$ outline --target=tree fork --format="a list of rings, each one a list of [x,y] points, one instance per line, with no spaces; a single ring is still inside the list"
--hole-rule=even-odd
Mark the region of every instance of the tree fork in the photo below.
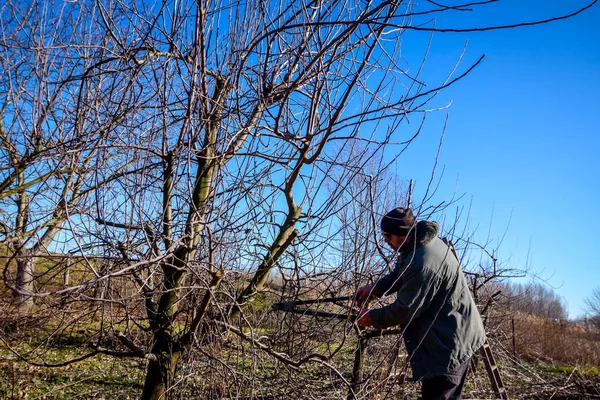
[[[281,230],[280,234],[271,246],[268,253],[251,280],[243,291],[238,297],[235,304],[231,307],[228,314],[230,318],[238,315],[243,305],[263,287],[267,279],[272,268],[297,236],[299,232],[294,227],[294,223]],[[299,210],[296,212],[299,214]]]

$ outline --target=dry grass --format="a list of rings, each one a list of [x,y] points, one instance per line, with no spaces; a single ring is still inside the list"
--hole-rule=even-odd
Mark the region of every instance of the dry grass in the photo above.
[[[489,325],[493,329],[488,329],[506,351],[519,358],[529,361],[537,361],[556,364],[562,364],[571,366],[596,368],[600,367],[600,331],[590,326],[583,326],[567,321],[556,321],[545,318],[533,316],[518,312],[497,313],[491,316]]]
[[[330,322],[306,316],[286,316],[270,311],[270,304],[280,300],[281,285],[271,281],[267,292],[257,297],[245,316],[244,322],[256,327],[253,334],[260,336],[275,349],[297,360],[312,352],[333,356],[328,361],[330,368],[318,363],[310,363],[297,370],[293,370],[233,335],[226,337],[210,346],[192,350],[181,366],[179,388],[181,395],[190,398],[256,398],[260,397],[328,399],[345,398],[348,392],[347,382],[350,378],[356,337],[348,327],[344,321]],[[506,312],[496,309],[488,317],[488,332],[510,397],[535,399],[600,398],[600,331],[565,321],[554,321],[517,312]],[[62,368],[38,368],[14,358],[13,354],[0,344],[0,398],[79,398],[95,398],[100,392],[105,399],[135,398],[139,395],[144,376],[145,361],[136,359],[119,359],[101,356]],[[37,315],[19,316],[5,307],[0,322],[1,336],[21,351],[29,352],[36,343],[42,360],[67,358],[86,351],[89,343],[112,338],[113,327],[127,333],[143,346],[150,347],[144,332],[125,325],[124,308],[116,305],[96,314],[89,312],[99,304],[82,299],[67,304],[53,317],[47,312],[60,305],[60,298],[50,297],[37,300]],[[361,391],[359,397],[366,399],[393,398],[417,398],[419,386],[404,379],[404,349],[393,360],[389,357],[397,336],[369,340],[364,373],[371,378]],[[130,276],[112,280],[110,289],[122,299],[126,299],[128,316],[142,323],[144,305]],[[476,373],[468,377],[465,399],[494,398],[484,367],[480,365]],[[59,273],[46,273],[55,259],[40,259],[38,270],[43,277],[40,288],[49,289],[61,287],[63,275]],[[89,268],[82,259],[71,263],[71,283],[76,284],[90,278]],[[224,281],[230,288],[241,284],[243,276],[233,281]],[[324,290],[313,290],[302,293],[306,298]],[[66,328],[58,329],[60,314],[62,323],[70,321]],[[94,287],[83,293],[95,298]],[[0,296],[0,302],[9,303],[11,298]],[[119,348],[119,343],[103,343],[107,346]],[[328,303],[323,310],[335,307]],[[100,321],[107,325],[101,330]]]

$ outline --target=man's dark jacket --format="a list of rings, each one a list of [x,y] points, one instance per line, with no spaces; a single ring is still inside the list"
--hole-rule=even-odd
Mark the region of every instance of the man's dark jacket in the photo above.
[[[415,240],[403,246],[395,269],[377,282],[374,292],[381,296],[397,292],[397,300],[383,308],[371,310],[369,316],[373,326],[378,329],[399,325],[403,328],[405,345],[409,356],[414,380],[427,379],[450,372],[473,356],[485,341],[485,333],[481,318],[471,295],[458,261],[448,246],[437,237],[438,227],[437,222],[421,221],[416,225]]]

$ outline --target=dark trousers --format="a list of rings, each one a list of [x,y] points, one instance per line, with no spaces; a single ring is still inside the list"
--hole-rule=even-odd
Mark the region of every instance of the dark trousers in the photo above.
[[[422,400],[456,400],[460,399],[464,386],[468,370],[470,359],[465,362],[452,371],[446,374],[428,379],[422,380]]]

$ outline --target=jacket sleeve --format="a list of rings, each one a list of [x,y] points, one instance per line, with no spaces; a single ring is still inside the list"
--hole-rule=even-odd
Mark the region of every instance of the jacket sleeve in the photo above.
[[[382,308],[370,310],[369,315],[373,328],[381,329],[397,325],[403,325],[420,316],[429,306],[439,288],[439,278],[428,269],[411,265],[402,272],[403,274],[402,284],[397,293],[397,299],[391,304]]]
[[[394,269],[388,274],[378,279],[375,285],[375,289],[374,291],[378,297],[385,296],[391,294],[399,290],[401,280],[400,279],[400,272],[402,264],[401,260],[399,258]]]

